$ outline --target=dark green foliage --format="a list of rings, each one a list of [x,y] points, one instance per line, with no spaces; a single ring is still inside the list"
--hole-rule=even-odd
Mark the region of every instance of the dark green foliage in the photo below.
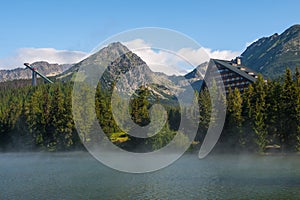
[[[22,149],[27,150],[37,149],[50,151],[74,149],[75,148],[81,148],[81,144],[76,133],[73,121],[71,99],[72,84],[68,83],[65,84],[61,83],[51,84],[53,85],[42,84],[36,87],[27,86],[19,87],[11,81],[11,84],[5,84],[5,87],[1,88],[0,99],[1,99],[0,112],[0,149],[17,151]]]
[[[253,97],[254,99],[254,103],[253,107],[254,107],[252,116],[253,116],[254,123],[254,127],[253,127],[256,134],[256,143],[258,147],[258,152],[262,152],[266,149],[265,148],[268,143],[266,122],[267,117],[266,100],[266,88],[267,88],[263,78],[260,74],[257,80],[254,84],[254,90],[255,92]]]
[[[133,128],[129,126],[120,127],[112,111],[111,98],[111,91],[104,90],[99,86],[96,91],[96,97],[88,96],[90,87],[86,86],[86,94],[72,98],[73,83],[40,84],[36,87],[27,86],[19,87],[12,82],[0,88],[0,150],[19,150],[23,149],[32,150],[61,151],[83,148],[76,131],[73,119],[74,115],[82,117],[82,133],[81,137],[85,142],[94,141],[89,132],[94,126],[92,110],[82,107],[72,110],[72,101],[83,100],[95,105],[96,113],[100,125],[109,140],[113,134],[120,133],[126,140],[115,140],[116,145],[127,150],[136,151],[142,147],[142,151],[150,151],[161,148],[170,142],[178,132],[182,112],[192,120],[190,125],[199,127],[195,141],[202,143],[210,123],[218,116],[212,116],[211,95],[207,89],[203,89],[200,93],[196,92],[194,102],[198,103],[200,116],[196,115],[193,108],[187,108],[183,106],[181,111],[173,98],[168,104],[168,100],[153,99],[148,88],[141,88],[131,97],[129,109],[120,96],[115,96],[113,100],[116,107],[117,120],[122,120],[122,125],[130,124],[123,120],[130,120],[141,126],[151,125],[150,108],[155,104],[161,104],[167,112],[167,122],[157,134],[147,139],[133,137],[125,133]],[[300,150],[300,74],[297,69],[294,76],[288,68],[285,75],[281,79],[265,82],[262,76],[242,94],[236,89],[228,92],[227,99],[227,115],[225,125],[218,146],[223,151],[228,150],[265,152],[270,145],[279,145],[282,151],[294,152]],[[180,132],[179,141],[174,142],[181,147],[189,141],[188,133]],[[159,121],[163,121],[162,114],[156,111],[154,115]],[[199,124],[192,122],[196,120],[200,117]],[[124,117],[129,112],[130,118]],[[154,129],[158,128],[152,125]]]
[[[131,119],[137,124],[141,126],[145,126],[149,124],[150,123],[149,108],[149,101],[148,99],[150,94],[147,88],[141,88],[138,94],[135,94],[138,96],[131,100]]]
[[[244,133],[245,133],[242,129],[242,125],[244,120],[242,114],[243,99],[242,98],[240,92],[236,87],[233,92],[230,88],[229,91],[227,105],[227,119],[226,117],[227,123],[226,122],[227,128],[227,143],[231,146],[229,147],[235,148],[233,147],[243,148],[246,143]]]
[[[283,151],[300,151],[300,141],[299,130],[300,120],[300,90],[299,83],[300,77],[299,72],[296,71],[294,78],[290,70],[287,68],[285,76],[277,81],[269,81],[266,83],[261,75],[259,76],[257,81],[253,85],[250,85],[247,91],[241,96],[235,88],[234,92],[230,91],[228,96],[227,103],[228,104],[225,128],[221,137],[220,143],[226,146],[235,149],[242,150],[263,152],[267,150],[267,146],[279,145],[282,152]]]
[[[197,133],[196,140],[198,141],[202,141],[204,138],[206,133],[209,126],[211,115],[211,111],[212,107],[211,106],[210,95],[207,88],[204,88],[199,94],[199,100],[198,98],[199,104],[199,118],[200,116],[199,122],[198,135]]]

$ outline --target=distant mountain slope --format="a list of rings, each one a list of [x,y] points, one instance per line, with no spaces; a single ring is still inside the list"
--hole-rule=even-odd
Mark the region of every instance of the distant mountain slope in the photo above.
[[[208,64],[208,62],[205,62],[199,65],[192,71],[188,73],[184,76],[187,79],[199,79],[199,78],[203,79],[203,77],[205,74]]]
[[[194,90],[200,91],[202,86],[203,80],[206,70],[208,66],[208,62],[205,62],[199,65],[192,71],[184,76],[188,81],[190,83]]]
[[[47,62],[42,61],[40,62],[36,62],[31,65],[36,68],[37,68],[38,71],[47,76],[54,76],[59,74],[71,67],[71,64],[65,64],[61,65],[57,64],[50,64]],[[19,79],[30,79],[31,77],[31,71],[27,69],[26,70],[24,65],[24,68],[18,68],[10,70],[0,70],[0,82],[9,81]]]
[[[264,37],[255,42],[248,47],[242,54],[243,59],[243,64],[261,73],[266,76],[274,78],[281,74],[283,74],[287,66],[294,71],[296,66],[300,67],[300,25],[294,25],[279,35],[277,33],[269,37]]]
[[[71,80],[76,74],[81,66],[85,66],[97,64],[101,63],[101,65],[103,68],[107,67],[110,63],[105,62],[108,60],[114,60],[111,58],[118,57],[129,51],[125,46],[120,43],[113,43],[103,48],[102,49],[83,60],[78,63],[75,64],[70,68],[61,74],[56,77],[57,79],[66,80]]]
[[[46,62],[37,62],[32,64],[38,71],[47,76],[54,76],[51,80],[62,81],[69,81],[74,79],[78,73],[78,70],[91,65],[96,68],[100,68],[105,71],[100,80],[102,87],[111,90],[113,86],[117,86],[117,91],[121,92],[128,95],[132,95],[138,87],[147,85],[148,88],[153,96],[159,97],[161,99],[175,99],[174,95],[178,95],[185,91],[190,84],[191,86],[198,91],[201,86],[203,77],[201,76],[205,71],[207,63],[201,64],[195,70],[184,76],[169,76],[161,72],[153,72],[141,58],[132,52],[125,46],[119,42],[115,42],[108,45],[97,52],[76,64],[70,65],[66,65],[50,64]],[[4,88],[19,87],[26,85],[30,85],[31,71],[24,68],[19,68],[12,70],[0,70],[0,81]],[[99,74],[93,72],[92,75],[98,79]]]
[[[192,82],[198,81],[203,78],[199,76],[188,77],[180,76],[167,76],[166,74],[159,72],[153,72],[141,58],[132,52],[125,46],[119,42],[115,42],[110,44],[99,51],[73,66],[72,67],[56,77],[59,80],[63,80],[65,81],[73,79],[80,68],[87,66],[92,66],[96,68],[100,68],[106,72],[102,75],[101,85],[108,88],[114,85],[120,80],[122,84],[117,85],[117,90],[131,95],[137,87],[148,83],[152,83],[146,85],[156,94],[162,98],[168,97],[181,92],[186,89],[184,88]],[[174,92],[172,95],[170,91]]]
[[[125,92],[125,91],[130,93],[133,92],[133,88],[136,88],[140,83],[140,85],[150,81],[161,83],[166,83],[160,80],[167,77],[152,72],[145,62],[139,57],[119,42],[115,42],[110,44],[82,61],[76,64],[69,69],[64,72],[56,77],[59,80],[64,80],[64,81],[73,79],[77,73],[79,69],[85,69],[88,65],[88,68],[93,68],[98,69],[105,70],[102,76],[101,82],[102,86],[109,87],[117,83],[120,78],[122,78],[122,84],[119,84],[117,89],[120,91]],[[97,76],[98,79],[98,74],[91,74]]]

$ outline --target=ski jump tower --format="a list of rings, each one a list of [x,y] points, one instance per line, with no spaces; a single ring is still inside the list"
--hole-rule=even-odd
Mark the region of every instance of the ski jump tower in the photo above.
[[[38,75],[43,78],[44,81],[48,83],[53,83],[53,81],[52,81],[45,76],[39,72],[38,72],[36,68],[32,66],[28,63],[24,63],[25,66],[32,71],[32,85],[35,86],[37,85],[37,75]]]

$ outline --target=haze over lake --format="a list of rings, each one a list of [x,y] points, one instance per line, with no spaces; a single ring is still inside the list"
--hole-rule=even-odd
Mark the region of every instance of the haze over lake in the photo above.
[[[73,152],[69,153],[6,153],[0,154],[0,199],[168,199],[264,199],[295,199],[300,197],[300,156],[271,156],[227,155],[210,155],[206,158],[201,160],[194,154],[187,154],[168,167],[155,172],[143,174],[132,174],[115,171],[103,165],[85,152]]]

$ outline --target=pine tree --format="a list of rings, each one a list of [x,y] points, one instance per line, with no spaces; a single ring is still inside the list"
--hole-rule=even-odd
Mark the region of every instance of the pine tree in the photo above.
[[[298,69],[298,67],[296,67],[295,77],[296,91],[295,99],[296,103],[295,108],[296,126],[297,126],[296,135],[296,145],[295,147],[297,151],[300,151],[300,73]]]
[[[265,148],[268,143],[267,132],[267,127],[265,123],[266,117],[266,104],[265,100],[266,96],[266,85],[265,83],[262,75],[258,75],[258,79],[257,80],[254,84],[254,89],[255,93],[254,97],[255,101],[253,114],[254,124],[254,131],[256,135],[256,143],[258,147],[258,152],[262,152],[266,149]]]
[[[207,88],[204,88],[199,94],[199,127],[197,135],[195,140],[198,141],[202,141],[204,138],[210,123],[211,117],[212,107],[211,102],[210,95]]]
[[[288,67],[286,70],[285,77],[283,85],[283,118],[281,119],[285,125],[285,131],[282,133],[281,138],[281,142],[282,144],[283,150],[293,150],[295,147],[296,136],[297,132],[296,107],[297,98],[296,93],[296,85],[293,79],[291,70]]]
[[[67,115],[67,107],[65,107],[66,104],[64,100],[65,99],[61,89],[61,86],[58,84],[54,86],[54,91],[52,95],[51,104],[51,110],[50,112],[51,122],[50,122],[53,127],[52,131],[53,139],[52,145],[54,149],[61,149],[68,148],[72,144],[72,140],[70,135],[72,130],[70,127],[69,120],[70,120]]]
[[[44,127],[42,127],[42,111],[43,113],[42,107],[43,101],[42,96],[42,92],[41,87],[37,87],[34,91],[29,99],[26,103],[25,108],[26,120],[31,133],[32,133],[34,139],[34,143],[35,145],[40,147],[44,147]]]
[[[149,139],[151,145],[153,150],[157,150],[165,146],[170,143],[170,142],[174,137],[176,134],[176,132],[170,130],[167,123],[166,124],[155,136],[154,136]],[[178,142],[179,145],[180,143],[180,141],[176,141]]]
[[[228,112],[227,115],[228,120],[227,121],[227,126],[228,126],[230,130],[229,131],[231,132],[230,137],[231,142],[233,142],[232,146],[237,146],[244,147],[245,145],[245,139],[242,128],[243,119],[242,114],[242,110],[243,100],[241,96],[240,92],[238,88],[235,88],[233,92],[230,87],[228,96],[227,107]]]
[[[284,126],[284,120],[281,120],[284,118],[283,111],[284,105],[282,99],[283,101],[283,88],[280,82],[276,81],[270,81],[269,79],[267,87],[266,103],[267,117],[266,122],[270,139],[270,143],[273,144],[280,144],[280,139],[281,135],[285,132]]]
[[[72,84],[68,84],[68,85],[66,88],[64,99],[64,103],[63,105],[65,109],[65,112],[63,117],[64,121],[64,146],[68,148],[73,147],[76,143],[80,144],[80,143],[77,132],[74,131],[75,127],[73,119],[72,108],[72,99],[71,92],[73,88],[73,86]]]
[[[148,89],[143,87],[142,87],[138,93],[138,96],[132,100],[131,107],[131,112],[132,120],[139,125],[142,126],[148,125],[150,122],[150,118],[148,109],[150,104],[148,98],[150,94]]]
[[[95,141],[91,134],[94,129],[95,125],[95,120],[94,116],[96,111],[89,105],[95,104],[95,96],[93,96],[93,90],[90,85],[83,83],[76,83],[81,85],[78,85],[78,91],[72,95],[72,101],[77,105],[81,105],[79,106],[74,106],[73,109],[73,115],[76,120],[76,124],[79,129],[79,133],[81,140],[85,143],[89,143],[96,142],[98,141]],[[109,127],[109,124],[106,125]]]
[[[254,97],[254,89],[252,85],[253,84],[250,84],[244,94],[244,113],[246,114],[244,114],[248,119],[247,121],[252,119],[254,100],[253,101]]]

